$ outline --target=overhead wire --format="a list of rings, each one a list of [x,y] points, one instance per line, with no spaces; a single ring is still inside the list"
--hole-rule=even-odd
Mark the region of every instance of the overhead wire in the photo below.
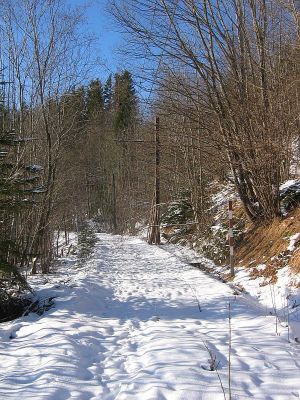
[[[168,30],[164,43],[162,46],[160,55],[158,61],[157,67],[153,76],[152,83],[149,93],[146,103],[150,103],[150,98],[152,94],[154,87],[156,78],[157,78],[161,65],[165,50],[165,48],[169,39],[169,37],[174,20],[177,9],[180,0],[176,0],[172,14],[171,14],[169,23]],[[159,1],[162,2],[162,0]]]

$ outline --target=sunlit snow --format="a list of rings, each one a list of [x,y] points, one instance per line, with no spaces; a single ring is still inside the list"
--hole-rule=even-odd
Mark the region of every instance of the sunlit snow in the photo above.
[[[130,400],[208,400],[229,399],[228,380],[229,334],[229,302],[232,316],[231,385],[232,399],[279,400],[300,398],[300,356],[299,344],[287,341],[287,328],[281,325],[279,329],[280,336],[276,335],[274,316],[252,298],[244,294],[238,295],[227,285],[205,274],[177,257],[173,247],[165,246],[157,247],[148,245],[140,239],[98,233],[94,256],[83,266],[78,266],[74,258],[63,258],[56,274],[32,278],[31,282],[42,298],[55,297],[55,306],[41,316],[32,314],[9,323],[1,324],[0,343],[0,399],[42,399],[61,400],[65,399]],[[210,371],[213,357],[218,371]]]

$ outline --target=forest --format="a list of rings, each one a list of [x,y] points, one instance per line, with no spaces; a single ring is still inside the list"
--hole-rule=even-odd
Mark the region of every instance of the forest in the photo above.
[[[279,184],[297,175],[297,163],[299,156],[299,99],[300,11],[297,1],[265,0],[146,0],[111,1],[108,6],[117,24],[126,31],[127,42],[123,51],[142,62],[137,71],[133,66],[108,75],[102,80],[96,76],[90,80],[92,38],[80,32],[84,9],[69,6],[60,0],[19,0],[1,2],[0,94],[1,98],[0,167],[0,300],[3,311],[16,294],[29,289],[26,279],[29,274],[48,273],[58,252],[56,244],[62,235],[68,243],[68,232],[80,230],[84,221],[93,219],[104,231],[116,233],[134,233],[141,226],[149,226],[149,236],[152,242],[161,223],[167,230],[178,224],[195,237],[204,237],[214,217],[211,198],[223,184],[234,185],[248,220],[259,226],[281,216]],[[176,205],[186,212],[182,220],[172,220],[170,214]],[[138,94],[137,85],[141,80],[145,83],[143,91],[150,92],[145,103]]]

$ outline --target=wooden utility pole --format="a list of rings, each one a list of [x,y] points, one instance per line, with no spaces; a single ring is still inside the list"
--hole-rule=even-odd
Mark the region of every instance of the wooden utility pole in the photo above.
[[[147,238],[148,243],[158,245],[161,243],[160,230],[160,120],[157,115],[155,118],[155,140],[148,141],[142,140],[115,140],[121,143],[126,143],[155,144],[155,187],[154,196],[153,200],[150,214],[148,231]]]
[[[160,121],[158,116],[156,116],[155,121],[155,184],[154,203],[151,211],[149,228],[148,233],[148,243],[158,245],[161,243],[160,232],[160,132],[160,128],[159,123]]]
[[[160,121],[158,116],[156,116],[155,123],[155,155],[156,161],[155,166],[156,164],[155,173],[155,221],[156,229],[154,241],[154,244],[160,244],[160,134],[159,130],[160,128],[159,123]]]
[[[234,269],[234,243],[233,226],[234,222],[233,221],[233,204],[232,200],[229,200],[229,205],[228,209],[229,217],[229,226],[228,237],[230,252],[230,267],[231,277],[234,277],[235,274]]]

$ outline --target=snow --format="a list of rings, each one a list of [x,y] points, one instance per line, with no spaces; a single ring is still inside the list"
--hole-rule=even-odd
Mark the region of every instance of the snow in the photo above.
[[[173,246],[150,246],[138,238],[98,234],[93,256],[84,265],[78,264],[74,256],[62,258],[56,272],[50,275],[31,277],[31,283],[42,298],[55,297],[55,306],[41,316],[34,314],[0,325],[0,399],[44,399],[59,400],[68,399],[127,400],[208,400],[229,399],[228,386],[229,328],[229,302],[231,306],[232,327],[231,376],[232,399],[280,400],[300,398],[300,348],[296,342],[287,340],[287,327],[280,325],[276,334],[274,316],[251,296],[244,294],[237,295],[234,289],[190,265],[192,261],[207,263],[205,259],[187,250],[183,252]],[[214,357],[218,366],[218,371],[209,371]],[[220,379],[225,391],[225,397],[221,386]]]
[[[300,238],[300,233],[297,233],[295,234],[290,237],[290,241],[289,245],[287,249],[291,252],[295,251],[297,243],[299,242]]]
[[[236,192],[233,184],[228,183],[225,185],[223,185],[218,182],[214,182],[212,185],[212,189],[217,189],[217,192],[212,195],[212,201],[214,205],[211,209],[217,210],[221,209],[223,207],[228,205],[228,201],[230,200],[234,200],[239,197],[238,196]]]
[[[283,191],[289,188],[299,182],[296,180],[287,180],[287,181],[280,185],[280,191]]]
[[[251,276],[252,269],[246,269],[242,268],[236,269],[236,272],[233,284],[244,288],[246,292],[259,301],[265,312],[273,315],[278,319],[283,327],[289,325],[290,329],[289,335],[289,339],[294,340],[299,340],[300,336],[300,290],[299,292],[300,277],[291,272],[290,268],[287,266],[277,271],[277,282],[266,284],[269,280],[262,276],[253,279]],[[254,268],[262,273],[267,266],[262,264],[261,264]]]
[[[30,171],[34,173],[39,172],[40,172],[44,169],[43,168],[41,165],[35,164],[31,164],[33,165],[28,165],[26,168]]]
[[[31,189],[30,192],[33,193],[43,193],[45,192],[45,188],[43,187],[38,187]]]

